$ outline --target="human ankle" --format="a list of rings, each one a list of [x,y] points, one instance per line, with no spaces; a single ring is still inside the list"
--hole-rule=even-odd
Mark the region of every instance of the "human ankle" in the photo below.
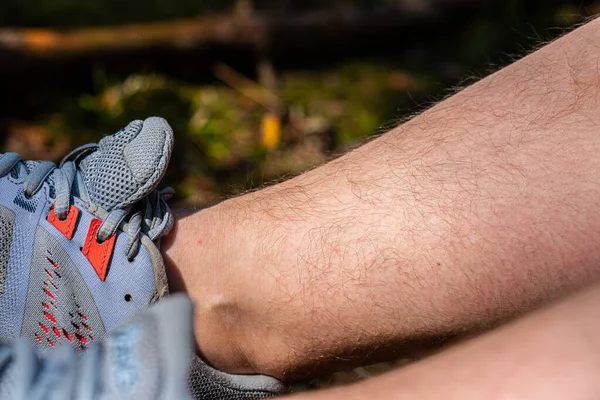
[[[176,222],[173,230],[163,242],[162,251],[167,271],[171,292],[186,292],[195,303],[195,335],[200,355],[207,363],[224,372],[249,374],[262,372],[260,363],[255,355],[256,339],[252,327],[260,319],[253,317],[252,309],[253,297],[248,295],[249,286],[246,282],[253,280],[258,285],[260,281],[241,260],[250,260],[244,254],[252,251],[244,247],[245,240],[241,237],[244,233],[234,228],[229,213],[223,216],[219,205],[197,212],[190,211],[176,213]]]

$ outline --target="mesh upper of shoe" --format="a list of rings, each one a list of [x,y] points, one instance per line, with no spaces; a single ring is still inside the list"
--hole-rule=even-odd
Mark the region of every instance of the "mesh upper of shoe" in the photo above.
[[[164,119],[155,117],[140,121],[133,121],[119,133],[106,137],[99,142],[97,150],[82,160],[79,165],[90,201],[108,211],[130,205],[144,197],[157,186],[165,171],[172,151],[173,143],[173,137],[171,129]]]
[[[191,362],[188,380],[189,389],[192,395],[196,399],[209,400],[248,400],[270,398],[283,394],[286,389],[285,385],[276,379],[271,377],[258,375],[237,375],[227,374],[214,369],[203,362],[200,358],[195,356]]]
[[[0,207],[0,297],[4,293],[7,274],[8,263],[12,240],[14,223],[14,213],[5,207]]]

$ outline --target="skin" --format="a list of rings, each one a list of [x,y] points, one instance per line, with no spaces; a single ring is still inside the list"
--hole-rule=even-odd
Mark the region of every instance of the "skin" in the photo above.
[[[173,289],[187,291],[195,303],[196,338],[201,355],[214,366],[227,372],[268,374],[290,382],[341,368],[395,357],[415,343],[485,330],[546,302],[576,290],[600,277],[600,76],[599,72],[600,20],[595,20],[460,92],[369,143],[329,163],[290,180],[178,218],[177,226],[163,247]]]
[[[600,286],[596,286],[552,307],[536,313],[491,333],[403,369],[351,386],[292,397],[296,400],[362,399],[427,400],[511,400],[516,399],[539,400],[596,400],[600,391],[600,357],[600,321],[597,316],[600,305]]]

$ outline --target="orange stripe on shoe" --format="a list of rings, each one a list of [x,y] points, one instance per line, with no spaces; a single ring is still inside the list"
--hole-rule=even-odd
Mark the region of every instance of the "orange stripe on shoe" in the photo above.
[[[97,233],[102,223],[102,221],[98,219],[93,219],[90,224],[85,243],[82,251],[95,270],[101,281],[105,280],[109,263],[114,247],[116,239],[116,233],[114,234],[102,243],[99,243],[96,239]]]
[[[68,212],[67,216],[63,222],[55,215],[54,211],[54,207],[53,205],[47,218],[48,221],[69,240],[71,240],[73,236],[75,229],[76,223],[80,212],[78,208],[72,205],[71,205]]]

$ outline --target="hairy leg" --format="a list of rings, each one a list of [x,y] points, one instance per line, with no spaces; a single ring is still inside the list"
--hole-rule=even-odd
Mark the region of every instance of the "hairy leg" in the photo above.
[[[599,70],[600,20],[595,20],[527,57],[473,85],[386,134],[332,162],[283,183],[224,202],[181,219],[164,247],[173,285],[186,288],[196,304],[196,337],[203,356],[218,368],[233,372],[260,372],[290,380],[346,365],[394,356],[406,343],[486,328],[572,290],[600,276],[600,75]]]
[[[600,305],[600,286],[596,286],[554,306],[472,341],[408,367],[356,385],[294,397],[298,400],[358,399],[437,400],[481,400],[519,399],[536,400],[581,400],[596,399],[600,390],[600,357],[600,321],[597,316]]]

